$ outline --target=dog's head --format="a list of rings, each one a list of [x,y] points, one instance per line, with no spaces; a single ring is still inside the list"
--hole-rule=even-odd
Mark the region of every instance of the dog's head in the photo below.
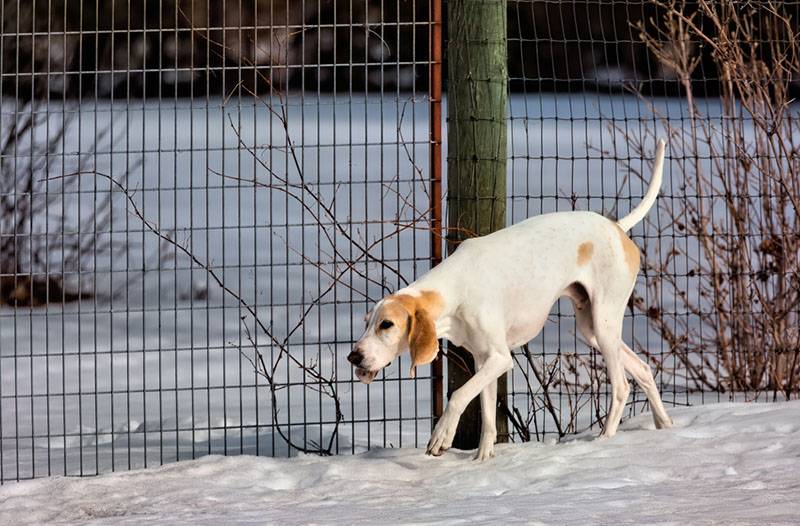
[[[406,350],[410,351],[412,363],[410,375],[414,377],[415,366],[431,363],[438,353],[438,342],[434,322],[442,307],[442,300],[440,294],[425,290],[418,296],[402,294],[391,295],[381,300],[365,317],[366,325],[365,331],[347,358],[355,367],[356,375],[362,383],[370,383],[381,369],[385,367]]]

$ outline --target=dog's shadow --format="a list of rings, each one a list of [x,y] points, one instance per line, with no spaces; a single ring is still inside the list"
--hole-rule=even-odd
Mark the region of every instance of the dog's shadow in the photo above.
[[[612,440],[621,435],[645,432],[662,432],[690,427],[696,419],[694,417],[686,418],[672,419],[672,426],[668,428],[662,429],[657,428],[650,412],[641,413],[622,421],[615,437],[608,437],[602,436],[602,428],[596,424],[593,428],[582,431],[576,434],[568,434],[556,442],[560,444],[575,443],[583,443]]]

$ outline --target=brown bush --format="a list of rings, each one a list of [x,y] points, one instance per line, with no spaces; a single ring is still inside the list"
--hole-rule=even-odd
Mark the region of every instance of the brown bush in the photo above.
[[[661,336],[678,364],[672,373],[686,378],[690,387],[703,390],[765,392],[790,397],[800,389],[800,267],[800,217],[797,212],[800,199],[800,116],[789,95],[790,84],[800,78],[800,45],[795,23],[783,10],[782,2],[699,1],[695,10],[689,10],[685,1],[654,2],[665,12],[662,28],[652,37],[640,26],[642,39],[659,60],[669,65],[679,77],[685,93],[686,116],[679,124],[658,114],[668,133],[673,187],[680,195],[659,199],[660,221],[649,226],[657,232],[658,242],[647,247],[648,300],[635,296],[633,306],[647,315],[652,326]],[[693,92],[692,75],[699,62],[699,48],[708,48],[722,76],[719,99],[698,101]],[[614,131],[632,148],[632,154],[646,157],[644,143],[652,140],[653,129],[643,137],[633,137],[620,127]],[[635,174],[635,167],[624,163]]]

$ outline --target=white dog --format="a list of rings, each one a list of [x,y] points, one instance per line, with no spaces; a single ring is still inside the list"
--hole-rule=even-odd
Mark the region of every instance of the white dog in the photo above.
[[[664,408],[649,366],[637,357],[621,338],[624,313],[640,267],[640,251],[625,233],[644,218],[656,200],[660,188],[665,145],[662,139],[658,144],[651,183],[642,202],[629,215],[615,222],[593,212],[562,212],[538,216],[485,236],[463,241],[455,253],[413,283],[378,302],[366,317],[367,328],[348,357],[362,383],[368,383],[400,353],[410,350],[413,376],[415,366],[432,362],[438,353],[438,338],[445,338],[473,354],[477,373],[452,394],[444,414],[435,427],[427,447],[427,454],[439,455],[451,446],[460,415],[473,398],[479,394],[483,418],[480,444],[475,458],[483,460],[494,456],[497,378],[513,366],[511,350],[533,339],[540,332],[554,303],[563,295],[572,300],[580,333],[604,356],[613,396],[602,436],[611,437],[616,433],[629,392],[626,370],[646,392],[657,428],[669,427],[672,423]]]

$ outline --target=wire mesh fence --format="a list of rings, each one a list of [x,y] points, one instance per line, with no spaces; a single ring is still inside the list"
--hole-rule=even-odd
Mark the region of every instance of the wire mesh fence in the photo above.
[[[430,378],[404,379],[397,364],[370,390],[354,388],[351,369],[344,359],[370,303],[430,267],[428,46],[431,23],[425,3],[190,1],[171,2],[2,2],[2,190],[0,276],[4,306],[0,310],[0,392],[1,480],[6,481],[53,474],[80,475],[149,466],[211,453],[285,455],[293,448],[328,453],[359,451],[369,447],[419,445],[430,423]]]
[[[82,475],[154,465],[211,454],[286,455],[295,450],[328,454],[424,444],[441,406],[441,362],[409,379],[406,357],[391,366],[368,388],[357,383],[345,358],[371,303],[428,270],[442,256],[441,207],[447,188],[437,171],[447,145],[441,145],[442,2],[229,0],[93,1],[74,2],[5,0],[0,5],[0,135],[0,482],[57,474]],[[787,102],[798,87],[797,55],[782,54],[794,40],[791,27],[750,36],[781,44],[769,56],[785,58],[783,71],[767,55],[759,60],[783,74],[788,91],[776,101],[774,89],[749,102],[729,94],[720,74],[720,53],[700,52],[730,2],[705,12],[701,3],[509,1],[508,5],[508,223],[555,210],[595,210],[611,217],[625,214],[645,192],[655,134],[670,138],[659,211],[632,232],[645,261],[625,322],[624,337],[653,367],[664,401],[677,404],[720,399],[731,392],[796,392],[798,342],[797,263],[797,156],[764,164],[772,148],[797,152],[796,109]],[[608,396],[599,356],[577,337],[571,307],[558,302],[541,337],[514,353],[517,365],[508,384],[512,440],[560,436],[600,425]],[[765,84],[775,76],[741,69],[731,78]],[[644,410],[644,397],[634,389],[629,414]],[[766,21],[774,4],[749,2]],[[768,106],[790,120],[758,119]],[[732,337],[747,344],[721,351]],[[742,216],[764,219],[758,223],[735,223]],[[693,30],[679,14],[701,22]],[[734,45],[748,35],[733,33]]]

